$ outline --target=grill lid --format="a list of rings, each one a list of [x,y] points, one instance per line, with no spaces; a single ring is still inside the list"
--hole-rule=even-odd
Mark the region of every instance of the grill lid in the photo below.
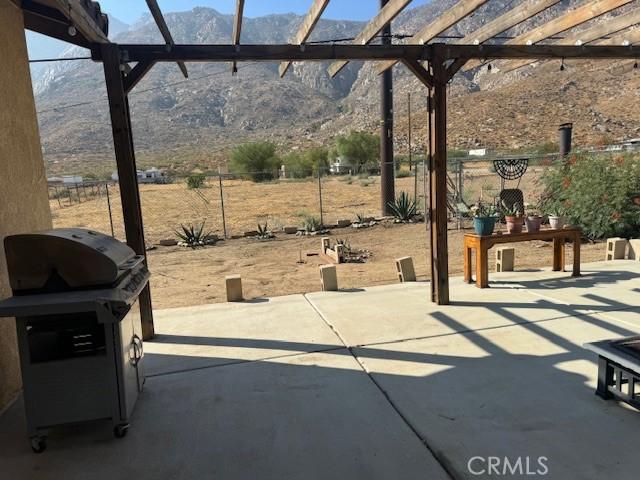
[[[14,294],[27,291],[56,292],[92,287],[109,287],[130,270],[138,261],[134,251],[125,244],[109,236],[86,229],[71,228],[69,229],[55,229],[36,233],[7,236],[4,242],[10,284]]]

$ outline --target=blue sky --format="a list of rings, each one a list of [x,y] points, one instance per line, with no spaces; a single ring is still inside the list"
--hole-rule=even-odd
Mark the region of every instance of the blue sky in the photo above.
[[[374,16],[379,7],[379,0],[332,0],[324,13],[323,18],[334,19],[367,20]],[[305,14],[313,0],[245,0],[245,16],[254,17],[275,13],[284,13],[293,12],[299,14]],[[148,12],[145,0],[99,0],[104,11],[127,23],[132,23],[144,13]],[[205,6],[213,8],[223,13],[234,13],[236,0],[159,0],[158,2],[163,12],[180,11],[190,10],[197,6]],[[429,3],[430,0],[413,0],[409,6],[409,8]]]

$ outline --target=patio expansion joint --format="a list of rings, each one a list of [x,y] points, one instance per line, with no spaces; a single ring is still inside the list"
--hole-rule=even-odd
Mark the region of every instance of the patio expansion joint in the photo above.
[[[409,420],[391,398],[389,394],[376,380],[353,350],[355,347],[349,346],[338,330],[309,299],[306,294],[302,294],[305,299],[329,328],[331,329],[340,340],[363,372],[382,395],[390,406],[402,421],[438,463],[451,480],[457,480],[456,477],[449,466],[450,462],[431,446],[426,439],[420,434],[418,430]]]

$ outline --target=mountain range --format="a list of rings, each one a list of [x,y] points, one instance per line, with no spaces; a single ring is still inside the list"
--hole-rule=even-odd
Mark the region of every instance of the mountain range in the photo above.
[[[188,63],[190,78],[185,80],[175,64],[157,64],[129,96],[139,166],[165,166],[175,170],[212,169],[224,164],[231,148],[241,142],[266,139],[276,143],[282,152],[310,145],[330,145],[334,136],[353,129],[377,131],[379,123],[379,81],[372,63],[350,62],[334,80],[327,75],[328,62],[295,63],[283,80],[278,77],[278,64],[271,62],[242,63],[234,76],[228,63]],[[559,123],[574,122],[576,144],[585,146],[640,135],[637,115],[633,107],[639,95],[640,79],[630,62],[567,62],[561,72],[559,62],[549,62],[505,74],[482,67],[458,74],[450,86],[449,119],[449,148],[513,148],[555,141]],[[58,62],[33,78],[45,160],[50,173],[95,173],[101,175],[114,169],[112,141],[102,67],[89,60]],[[394,98],[396,153],[407,153],[407,109],[409,92],[412,106],[413,148],[416,153],[424,152],[426,135],[426,89],[402,65],[394,68]],[[233,16],[205,7],[164,15],[177,43],[229,43],[233,29]],[[241,43],[286,43],[297,29],[303,17],[293,13],[244,19]],[[458,0],[441,0],[403,12],[392,24],[393,34],[412,35]],[[446,36],[466,35],[504,12],[514,0],[492,0],[447,32]],[[309,41],[326,41],[355,37],[366,24],[354,21],[320,20]],[[164,43],[150,15],[114,34],[112,40],[121,43]],[[566,0],[503,34],[516,35],[545,22],[581,2]],[[86,55],[86,51],[75,47],[64,51],[64,56]],[[609,14],[594,21],[607,21]]]

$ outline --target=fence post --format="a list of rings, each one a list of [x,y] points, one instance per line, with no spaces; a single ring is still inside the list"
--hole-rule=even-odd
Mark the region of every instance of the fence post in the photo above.
[[[72,206],[73,202],[71,196],[71,191],[69,187],[67,187],[68,198],[69,202],[69,206]]]
[[[227,232],[225,213],[224,203],[223,188],[222,176],[220,168],[219,169],[218,173],[219,181],[219,187],[220,193],[221,207],[222,219],[224,236],[225,240],[228,237]]]
[[[115,238],[113,221],[112,214],[110,199],[110,196],[108,186],[108,182],[105,182],[106,197],[107,197],[108,210],[110,225],[112,237],[114,237]]]
[[[58,190],[57,186],[54,186],[55,195],[58,202],[60,208],[62,208],[62,207]]]
[[[324,226],[323,215],[323,207],[322,192],[321,171],[321,167],[319,161],[317,165],[318,175],[318,182],[319,198],[320,220],[321,227],[322,226]]]

